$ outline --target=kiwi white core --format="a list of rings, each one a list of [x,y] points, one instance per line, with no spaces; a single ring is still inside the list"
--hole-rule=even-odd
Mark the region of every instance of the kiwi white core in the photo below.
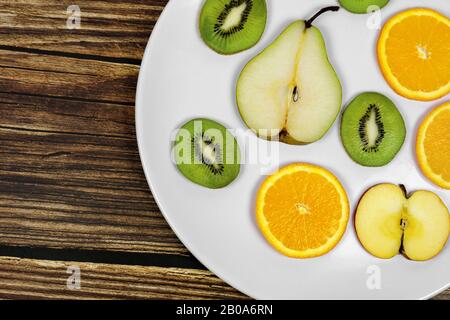
[[[207,144],[203,139],[199,139],[197,143],[199,144],[199,148],[201,151],[203,158],[204,161],[208,164],[215,165],[219,164],[217,160],[216,152],[214,148],[213,144]]]
[[[375,110],[372,110],[370,114],[369,118],[366,123],[366,127],[365,127],[368,140],[369,147],[375,146],[377,140],[379,136],[379,131],[378,126],[376,122],[376,114]]]
[[[243,2],[240,6],[232,8],[226,18],[221,28],[224,31],[228,31],[234,27],[238,26],[242,20],[242,16],[247,7],[247,3]]]

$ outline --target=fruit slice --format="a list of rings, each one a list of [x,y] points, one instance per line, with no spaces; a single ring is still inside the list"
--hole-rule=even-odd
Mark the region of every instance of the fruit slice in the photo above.
[[[200,22],[199,26],[201,35],[206,44],[215,51],[222,54],[233,54],[247,49],[255,45],[261,37],[265,29],[267,13],[266,0],[206,0],[200,15]]]
[[[308,21],[297,21],[288,26],[275,41],[247,64],[241,73],[237,83],[237,104],[241,115],[245,123],[261,137],[270,140],[279,138],[283,142],[292,144],[311,143],[320,139],[332,125],[338,115],[342,101],[342,92],[339,80],[333,68],[328,59],[324,40],[319,30],[311,25],[317,15]],[[335,10],[340,7],[324,8],[319,14],[329,10]]]
[[[345,232],[349,216],[349,205],[346,192],[336,177],[328,171],[318,166],[296,162],[281,169],[267,179],[262,185],[258,193],[256,208],[256,216],[259,227],[267,240],[271,245],[284,255],[295,258],[309,258],[324,255],[335,247]]]
[[[447,207],[437,195],[428,191],[416,191],[408,198],[405,194],[405,190],[398,186],[391,184],[380,184],[368,190],[361,199],[357,208],[355,219],[356,232],[361,243],[367,251],[378,258],[389,259],[401,252],[412,260],[421,261],[428,260],[437,255],[444,247],[448,239],[450,228],[450,217]]]
[[[389,3],[389,0],[339,0],[339,3],[348,11],[359,14],[365,14],[370,12],[371,7],[375,7],[375,6],[381,9]]]
[[[406,200],[403,191],[398,186],[390,184],[385,184],[376,186],[367,191],[359,202],[355,218],[355,224],[358,237],[361,243],[369,253],[380,258],[391,258],[399,253],[401,246],[403,232],[401,224],[404,207]]]
[[[389,20],[382,29],[378,42],[378,58],[381,70],[389,85],[399,94],[407,98],[425,101],[434,100],[444,96],[450,92],[450,61],[449,57],[450,29],[450,20],[445,16],[430,9],[418,8],[401,12]]]
[[[418,162],[423,173],[432,181],[439,186],[445,189],[450,189],[450,106],[450,102],[448,102],[433,110],[425,119],[419,128],[416,145],[416,151]]]
[[[385,165],[392,161],[401,148],[404,142],[406,134],[406,130],[404,121],[401,115],[392,101],[386,97],[378,93],[363,93],[355,98],[349,105],[343,113],[341,125],[341,137],[344,147],[351,158],[356,162],[364,166],[376,167]]]
[[[215,189],[224,187],[231,183],[238,176],[240,169],[240,154],[239,147],[236,140],[226,128],[220,124],[214,121],[206,119],[194,119],[184,124],[177,134],[173,150],[175,163],[182,174],[191,181],[202,186]]]

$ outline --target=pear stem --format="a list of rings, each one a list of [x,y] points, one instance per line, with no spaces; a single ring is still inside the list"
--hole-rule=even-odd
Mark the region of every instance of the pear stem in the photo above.
[[[309,28],[311,27],[314,20],[324,13],[331,11],[335,12],[339,10],[341,8],[338,6],[331,6],[323,8],[312,17],[308,20],[305,23],[305,28]]]

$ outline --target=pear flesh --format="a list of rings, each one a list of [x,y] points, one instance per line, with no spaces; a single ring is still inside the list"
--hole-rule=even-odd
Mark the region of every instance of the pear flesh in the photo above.
[[[242,71],[238,80],[236,93],[238,108],[245,123],[261,137],[270,140],[275,140],[279,137],[280,141],[291,144],[305,144],[314,142],[322,138],[335,121],[342,104],[342,88],[336,73],[328,59],[325,43],[321,33],[315,26],[306,27],[305,21],[299,20],[288,26],[275,41],[247,64]]]

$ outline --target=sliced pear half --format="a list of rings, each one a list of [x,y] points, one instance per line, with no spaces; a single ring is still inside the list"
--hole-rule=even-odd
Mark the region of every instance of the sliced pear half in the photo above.
[[[261,137],[270,140],[279,138],[283,142],[293,144],[305,144],[314,142],[322,138],[335,121],[342,104],[342,88],[335,71],[328,58],[326,46],[321,32],[308,21],[299,20],[291,24],[280,34],[276,40],[248,63],[241,73],[237,83],[237,104],[244,122]]]

